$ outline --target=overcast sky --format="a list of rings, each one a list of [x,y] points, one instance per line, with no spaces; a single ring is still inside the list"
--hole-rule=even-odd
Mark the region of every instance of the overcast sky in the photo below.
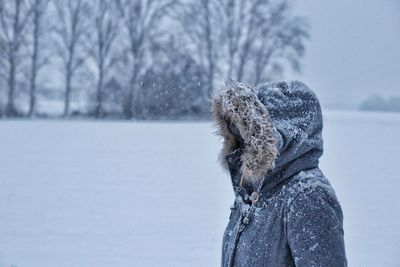
[[[322,1],[310,0],[296,0],[296,13],[307,16],[311,27],[311,38],[308,42],[306,55],[303,70],[301,75],[288,75],[306,82],[319,96],[324,108],[356,108],[360,102],[375,92],[384,96],[400,96],[400,1],[394,0],[326,0]]]

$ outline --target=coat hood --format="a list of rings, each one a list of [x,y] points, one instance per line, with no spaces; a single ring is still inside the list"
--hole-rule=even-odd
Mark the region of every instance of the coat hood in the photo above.
[[[319,159],[323,152],[322,131],[322,115],[319,102],[315,94],[305,85],[298,81],[287,82],[283,81],[276,81],[267,83],[254,88],[242,83],[229,81],[215,91],[212,97],[212,109],[219,135],[223,137],[224,141],[220,156],[221,165],[228,170],[228,165],[225,159],[228,155],[239,149],[237,139],[229,130],[229,124],[233,123],[239,131],[244,143],[240,157],[241,164],[240,169],[241,179],[252,184],[257,188],[262,181],[262,188],[270,188],[298,172],[318,166]]]

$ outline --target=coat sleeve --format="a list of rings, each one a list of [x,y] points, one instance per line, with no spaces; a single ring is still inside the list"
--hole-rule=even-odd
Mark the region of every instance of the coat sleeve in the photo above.
[[[287,233],[289,245],[296,267],[322,266],[327,267],[338,267],[347,266],[344,243],[343,222],[343,214],[339,203],[332,189],[322,186],[318,186],[306,190],[297,195],[291,204],[287,214]]]

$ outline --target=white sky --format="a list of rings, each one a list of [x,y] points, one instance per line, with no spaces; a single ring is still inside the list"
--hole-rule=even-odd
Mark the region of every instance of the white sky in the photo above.
[[[400,1],[394,0],[326,0],[322,1],[302,0],[296,0],[296,13],[308,17],[311,28],[311,38],[308,42],[306,55],[304,61],[302,74],[290,76],[302,80],[312,88],[318,95],[324,108],[356,108],[360,102],[375,92],[384,96],[400,96]]]

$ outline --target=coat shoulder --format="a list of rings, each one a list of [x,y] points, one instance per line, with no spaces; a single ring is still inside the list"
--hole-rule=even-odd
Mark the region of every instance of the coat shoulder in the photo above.
[[[288,208],[285,221],[288,243],[295,261],[296,266],[347,266],[344,242],[343,219],[343,214],[341,208],[334,191],[325,177],[317,173],[313,174],[299,174],[300,177],[295,177],[298,179],[294,186],[297,190],[297,194],[292,201]]]
[[[322,198],[332,198],[337,201],[336,193],[333,188],[330,184],[328,180],[319,168],[314,168],[314,169],[302,171],[295,175],[291,181],[282,188],[284,192],[288,196],[287,206],[291,206],[292,202],[300,195],[311,195],[318,196]]]

